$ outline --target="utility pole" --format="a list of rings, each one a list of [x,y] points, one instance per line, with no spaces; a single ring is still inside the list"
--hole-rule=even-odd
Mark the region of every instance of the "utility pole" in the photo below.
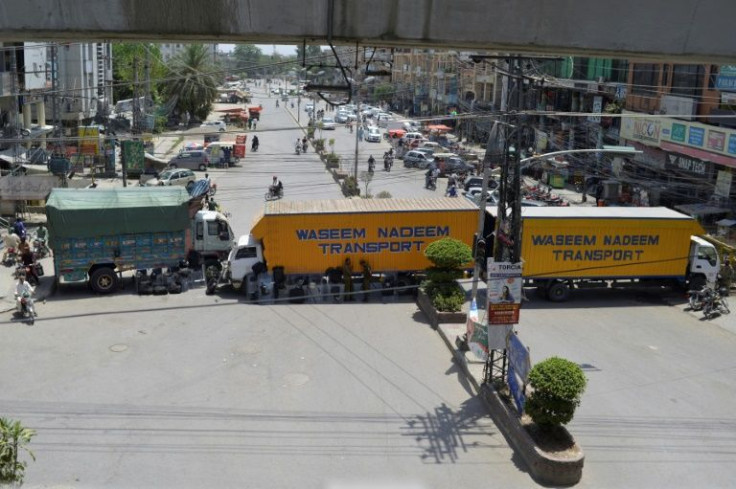
[[[18,109],[19,95],[18,78],[17,55],[16,51],[17,46],[13,45],[10,50],[10,69],[12,77],[11,80],[11,90],[12,98],[10,116],[11,114],[11,123],[10,127],[12,132],[10,137],[14,140],[13,145],[13,151],[14,163],[17,163],[19,145],[20,145],[19,139],[20,133],[18,129]]]

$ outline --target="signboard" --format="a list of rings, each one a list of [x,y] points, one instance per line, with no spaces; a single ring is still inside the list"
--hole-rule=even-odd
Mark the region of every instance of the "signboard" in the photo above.
[[[522,263],[498,262],[488,262],[488,309],[489,324],[517,324],[519,320],[519,313],[522,289]]]
[[[725,65],[720,67],[719,74],[716,78],[716,89],[723,91],[736,91],[736,65]]]
[[[512,395],[515,401],[519,413],[523,412],[525,401],[525,389],[531,367],[530,357],[528,350],[521,342],[516,334],[510,333],[507,338],[507,353],[509,361],[508,374],[508,384]]]
[[[79,142],[79,153],[87,155],[98,155],[100,152],[100,134],[98,126],[79,126],[78,130]]]
[[[674,143],[679,145],[703,150],[708,152],[727,156],[732,158],[736,157],[736,130],[723,127],[710,126],[696,122],[690,122],[677,119],[667,118],[640,117],[631,112],[624,111],[621,123],[620,137],[632,142],[638,142],[647,146],[663,147],[663,143]]]
[[[714,193],[720,197],[729,198],[731,190],[732,180],[733,177],[731,172],[722,170],[718,171]]]
[[[699,177],[710,177],[713,167],[712,163],[681,155],[669,153],[667,156],[667,161],[666,166],[667,170]]]
[[[514,368],[509,364],[508,370],[508,374],[507,378],[510,391],[517,407],[517,409],[520,414],[523,412],[525,403],[525,392],[524,394],[525,384],[520,383]]]
[[[24,42],[23,44],[24,64],[24,90],[37,90],[47,88],[47,82],[46,78],[47,74],[47,43]]]
[[[128,171],[137,171],[142,172],[144,167],[144,145],[143,141],[138,141],[129,140],[121,142],[123,162],[124,160]]]

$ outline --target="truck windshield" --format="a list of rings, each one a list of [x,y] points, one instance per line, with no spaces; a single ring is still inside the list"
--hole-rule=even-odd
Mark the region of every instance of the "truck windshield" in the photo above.
[[[697,256],[698,259],[707,260],[711,266],[715,266],[717,263],[717,253],[715,248],[703,246],[699,246]]]

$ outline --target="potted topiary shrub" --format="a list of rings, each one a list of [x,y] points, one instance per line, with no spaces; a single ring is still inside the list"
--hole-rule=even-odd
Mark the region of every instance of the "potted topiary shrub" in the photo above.
[[[467,320],[466,314],[460,312],[465,301],[465,291],[456,280],[463,275],[462,267],[472,261],[472,252],[470,247],[461,241],[450,238],[443,238],[428,245],[424,253],[433,266],[426,270],[427,278],[421,285],[417,300],[419,306],[428,317],[431,324],[435,329],[440,322],[463,322]]]
[[[356,196],[360,196],[360,189],[358,181],[352,176],[347,176],[343,181],[342,186],[342,190],[343,194],[347,197]]]
[[[535,365],[529,373],[529,381],[532,391],[525,404],[524,409],[535,424],[542,430],[548,431],[566,424],[572,420],[576,408],[580,403],[580,399],[586,387],[586,378],[581,368],[573,362],[557,357],[551,357]]]

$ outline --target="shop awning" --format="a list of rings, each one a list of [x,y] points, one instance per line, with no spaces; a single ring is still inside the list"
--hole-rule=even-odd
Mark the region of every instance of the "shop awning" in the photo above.
[[[427,129],[431,131],[446,132],[450,131],[453,129],[452,128],[443,124],[438,124],[440,125],[431,125],[427,126]]]

